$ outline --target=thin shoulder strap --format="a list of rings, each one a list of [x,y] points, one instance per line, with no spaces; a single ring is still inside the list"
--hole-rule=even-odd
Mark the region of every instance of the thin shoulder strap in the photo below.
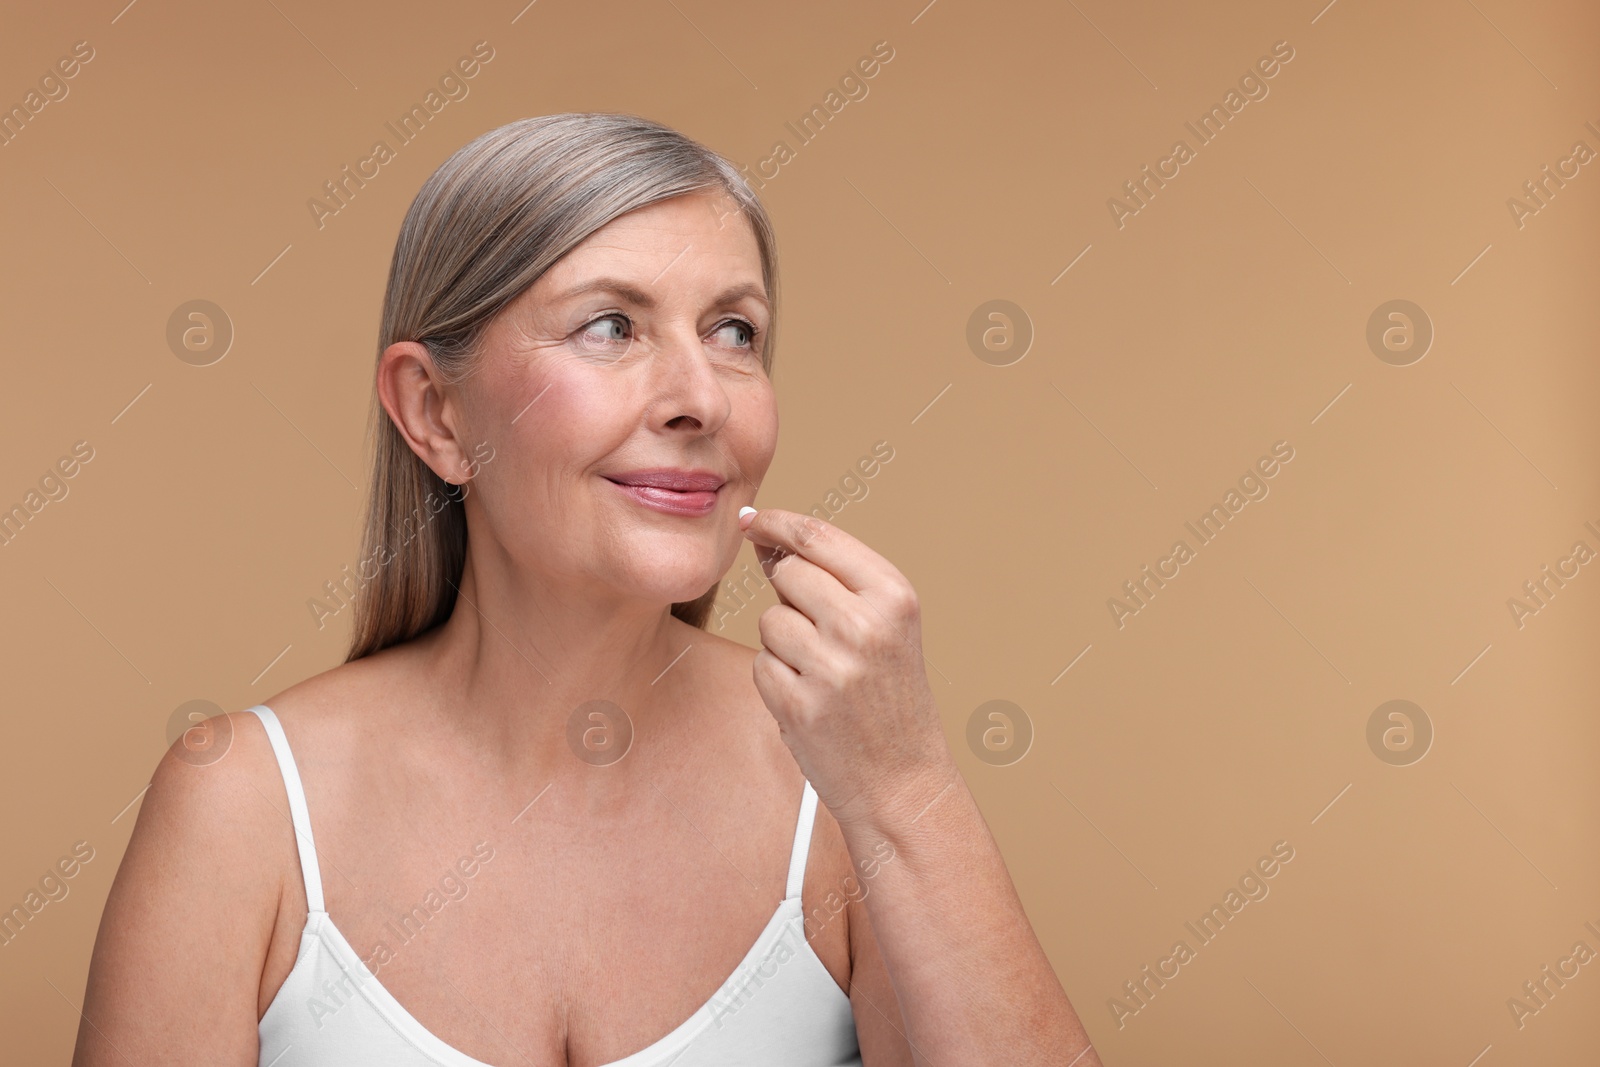
[[[320,912],[324,910],[322,883],[303,786],[285,734],[275,713],[265,705],[257,705],[246,710],[256,714],[263,724],[272,746],[284,781],[294,829],[309,911]]]
[[[818,798],[810,782],[806,780],[803,791],[786,884],[786,898],[797,898],[801,896],[804,875],[812,834]]]

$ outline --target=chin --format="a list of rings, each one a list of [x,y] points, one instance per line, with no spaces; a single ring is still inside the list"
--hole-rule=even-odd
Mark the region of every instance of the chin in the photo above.
[[[700,598],[717,583],[727,568],[717,566],[718,561],[708,557],[702,566],[691,566],[681,557],[662,561],[659,567],[635,574],[634,588],[653,599],[674,603],[688,602]]]

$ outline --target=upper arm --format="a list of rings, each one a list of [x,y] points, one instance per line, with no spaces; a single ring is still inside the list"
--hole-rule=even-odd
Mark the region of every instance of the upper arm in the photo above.
[[[73,1067],[107,1067],[129,1063],[255,1065],[258,1060],[258,994],[283,885],[284,851],[295,846],[284,812],[283,790],[263,727],[252,713],[228,715],[233,737],[223,757],[203,766],[185,760],[182,738],[162,757],[146,794],[105,906],[93,951]]]
[[[863,895],[852,898],[846,909],[851,965],[849,993],[864,1067],[913,1067],[915,1062],[906,1034],[897,996],[871,927]]]

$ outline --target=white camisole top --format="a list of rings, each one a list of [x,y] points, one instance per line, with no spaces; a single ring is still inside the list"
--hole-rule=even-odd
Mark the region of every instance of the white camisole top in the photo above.
[[[804,937],[801,891],[818,796],[806,781],[790,859],[785,896],[737,968],[693,1015],[651,1045],[602,1067],[724,1067],[759,1064],[765,1067],[862,1067],[851,1004]],[[491,1067],[446,1043],[423,1026],[379,982],[325,912],[321,878],[303,787],[281,724],[267,705],[249,707],[265,726],[284,780],[309,907],[295,964],[259,1022],[259,1067],[424,1067]]]

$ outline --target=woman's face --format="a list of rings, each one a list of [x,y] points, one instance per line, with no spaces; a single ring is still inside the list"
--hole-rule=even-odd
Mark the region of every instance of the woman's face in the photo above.
[[[467,451],[480,463],[468,499],[469,530],[476,541],[486,523],[494,545],[512,565],[566,585],[600,583],[627,597],[679,603],[700,597],[730,568],[742,542],[736,514],[752,501],[775,452],[778,424],[775,395],[761,360],[771,319],[754,230],[725,194],[697,192],[623,214],[588,238],[507,307],[485,331],[481,369],[462,385]],[[638,482],[663,471],[711,477],[705,489],[626,488],[615,479]]]

